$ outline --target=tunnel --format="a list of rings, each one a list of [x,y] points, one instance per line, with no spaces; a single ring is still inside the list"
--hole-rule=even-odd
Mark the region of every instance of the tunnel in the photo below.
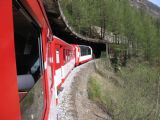
[[[80,38],[74,35],[67,32],[64,32],[63,29],[65,29],[59,26],[55,23],[52,23],[51,26],[52,26],[53,34],[56,36],[60,38],[68,43],[72,44],[87,45],[92,47],[94,55],[95,55],[95,58],[99,58],[101,56],[101,52],[106,50],[106,45],[102,43],[96,43],[91,41],[87,41]]]
[[[95,58],[99,58],[101,56],[101,52],[104,51],[106,51],[106,41],[100,40],[98,39],[88,38],[78,34],[67,24],[65,17],[63,14],[63,10],[62,12],[61,8],[59,4],[59,1],[55,0],[43,0],[43,2],[45,7],[46,13],[47,11],[47,16],[49,20],[49,22],[51,26],[52,31],[54,35],[60,38],[68,43],[72,44],[87,45],[92,47]]]

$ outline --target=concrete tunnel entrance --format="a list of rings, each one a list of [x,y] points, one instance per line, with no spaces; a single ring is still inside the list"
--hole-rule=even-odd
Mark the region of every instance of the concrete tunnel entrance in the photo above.
[[[67,28],[65,27],[60,25],[59,26],[57,22],[53,20],[53,16],[50,16],[50,14],[48,14],[49,17],[49,21],[51,25],[52,30],[54,35],[60,38],[68,43],[72,44],[87,45],[92,47],[94,55],[95,55],[95,58],[99,58],[101,56],[101,52],[104,51],[106,51],[106,44],[102,43],[99,43],[85,40],[76,36],[69,32],[65,30]]]
[[[92,47],[94,55],[95,55],[95,58],[99,58],[101,56],[101,52],[104,51],[105,53],[106,49],[106,44],[100,43],[96,43],[88,41],[82,40],[82,39],[72,35],[68,33],[63,32],[60,27],[54,25],[52,29],[53,30],[53,34],[58,37],[67,42],[68,43],[72,44],[87,45]]]

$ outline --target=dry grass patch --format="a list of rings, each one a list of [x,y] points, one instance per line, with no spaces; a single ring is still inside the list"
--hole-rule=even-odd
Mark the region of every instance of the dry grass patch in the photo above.
[[[89,98],[95,101],[99,104],[105,108],[106,112],[107,112],[111,115],[113,119],[118,120],[160,120],[160,73],[155,68],[151,67],[147,64],[138,63],[136,64],[130,63],[128,67],[124,68],[122,68],[120,72],[117,74],[115,74],[110,71],[107,72],[106,68],[102,66],[97,69],[99,69],[97,73],[92,75],[91,76],[88,85],[88,92]]]

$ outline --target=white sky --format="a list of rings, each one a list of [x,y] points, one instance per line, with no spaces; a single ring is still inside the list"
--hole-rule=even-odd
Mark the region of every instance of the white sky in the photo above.
[[[159,6],[160,8],[160,0],[148,0],[151,2]]]

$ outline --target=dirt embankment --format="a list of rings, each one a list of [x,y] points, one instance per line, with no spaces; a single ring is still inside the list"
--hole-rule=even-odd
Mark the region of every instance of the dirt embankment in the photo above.
[[[95,68],[96,66],[94,62],[96,61],[92,61],[88,63],[87,63],[75,68],[71,73],[69,77],[66,80],[63,86],[62,85],[63,89],[61,93],[60,91],[59,97],[58,116],[58,120],[111,120],[111,119],[107,113],[106,113],[100,108],[92,101],[88,99],[88,96],[87,85],[90,75],[95,73]]]

